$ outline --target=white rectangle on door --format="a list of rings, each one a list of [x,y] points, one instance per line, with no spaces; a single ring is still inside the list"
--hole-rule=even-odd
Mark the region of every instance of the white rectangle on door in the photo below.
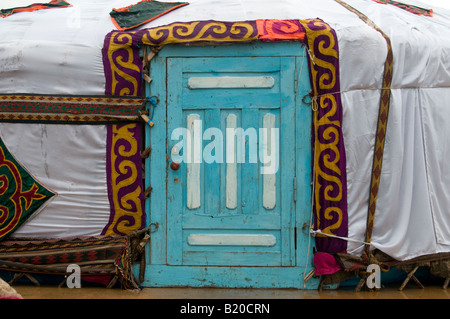
[[[230,141],[227,134],[226,151],[227,156],[226,175],[226,207],[229,209],[235,209],[237,206],[237,175],[236,152],[236,141]],[[235,130],[237,126],[237,118],[235,114],[231,114],[227,116],[226,123],[227,130],[231,129]],[[235,139],[235,135],[231,135],[231,138]]]
[[[262,145],[263,155],[263,166],[267,167],[274,164],[269,162],[269,157],[271,160],[273,153],[277,151],[277,145],[271,145],[279,142],[275,139],[276,140],[272,139],[272,130],[275,129],[275,114],[267,113],[263,119],[263,141]],[[274,209],[276,202],[276,176],[275,172],[263,174],[263,207],[267,209]]]
[[[275,82],[273,76],[219,76],[217,77],[193,77],[189,78],[188,83],[188,89],[197,89],[220,88],[272,88]]]
[[[274,246],[276,243],[276,237],[272,235],[241,234],[192,234],[188,236],[188,244],[193,246],[194,245],[213,245],[246,246]]]
[[[199,160],[198,156],[201,156],[201,142],[195,140],[198,135],[201,139],[201,132],[195,131],[202,128],[195,124],[196,121],[200,121],[200,116],[197,114],[189,114],[187,117],[187,123],[188,137],[186,142],[187,162],[187,171],[186,200],[186,204],[188,209],[196,209],[200,207],[201,180],[200,179],[200,169],[201,157]]]

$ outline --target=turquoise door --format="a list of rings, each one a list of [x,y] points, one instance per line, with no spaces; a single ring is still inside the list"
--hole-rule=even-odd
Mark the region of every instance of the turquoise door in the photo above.
[[[202,48],[171,47],[160,52],[159,59],[152,63],[152,83],[160,83],[151,87],[151,94],[166,102],[155,109],[164,120],[150,130],[152,153],[150,162],[151,174],[159,167],[157,176],[150,175],[149,181],[153,189],[150,201],[151,221],[161,226],[152,236],[149,282],[153,285],[227,286],[242,287],[291,286],[300,279],[297,226],[298,166],[308,162],[309,140],[302,146],[305,160],[298,162],[298,118],[296,114],[299,78],[305,77],[298,67],[300,59],[296,56],[277,56],[257,55],[250,45],[239,46],[241,52],[252,52],[252,56],[229,51],[224,54],[228,47]],[[163,166],[156,163],[155,150],[164,159]],[[309,123],[302,123],[302,127],[305,138],[309,133]],[[269,52],[268,45],[260,45],[261,52]],[[303,272],[307,261],[303,259],[301,267]],[[309,207],[305,200],[305,211],[309,215]],[[307,178],[307,168],[302,179]],[[303,192],[302,196],[309,196],[308,192]],[[156,185],[159,176],[161,185]]]

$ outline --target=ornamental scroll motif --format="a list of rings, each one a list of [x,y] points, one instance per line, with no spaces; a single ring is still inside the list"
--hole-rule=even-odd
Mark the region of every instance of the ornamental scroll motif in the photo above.
[[[346,170],[345,152],[342,131],[342,108],[340,96],[338,45],[336,35],[329,25],[318,19],[303,21],[306,32],[306,40],[310,53],[310,76],[313,96],[314,120],[314,186],[314,228],[326,234],[343,237],[347,237],[348,229],[347,206]],[[346,250],[346,242],[340,239],[318,236],[316,240],[317,250],[332,253],[342,252]]]
[[[314,198],[315,228],[327,234],[346,237],[348,229],[347,212],[347,195],[345,153],[342,134],[342,107],[340,98],[339,69],[339,56],[337,38],[333,29],[320,19],[302,20],[263,20],[236,22],[198,21],[181,23],[179,22],[150,29],[134,31],[112,31],[105,39],[103,57],[106,82],[105,93],[109,95],[142,95],[142,62],[139,57],[138,45],[143,44],[160,47],[167,44],[182,43],[224,43],[262,41],[279,41],[286,40],[303,42],[308,47],[310,66],[310,79],[316,107],[314,129],[314,161],[315,165],[314,178]],[[319,251],[332,252],[341,252],[346,250],[346,242],[340,239],[317,236],[316,245]]]
[[[140,127],[136,124],[125,124],[123,125],[114,125],[108,126],[107,139],[107,174],[109,199],[111,207],[111,211],[109,223],[105,227],[102,233],[104,235],[122,235],[129,234],[135,230],[141,229],[145,224],[144,203],[144,193],[142,187],[141,175],[142,167],[140,153]]]
[[[229,22],[207,21],[198,21],[182,23],[178,22],[164,26],[136,31],[114,31],[106,36],[103,51],[103,58],[106,82],[105,91],[106,95],[129,95],[140,96],[142,92],[142,62],[139,55],[138,45],[142,44],[156,46],[162,46],[167,44],[184,43],[213,43],[246,42],[258,39],[258,35],[256,22]]]
[[[37,211],[56,194],[42,185],[25,169],[17,161],[8,150],[0,137],[0,240],[5,239],[17,229],[30,217]]]
[[[198,22],[179,23],[175,23],[165,26],[148,29],[143,32],[141,37],[142,43],[149,45],[163,45],[172,43],[213,42],[235,42],[256,40],[258,35],[255,22],[229,22],[207,21],[196,21]]]
[[[139,52],[137,49],[137,42],[134,40],[135,32],[119,32],[112,32],[105,38],[105,42],[103,50],[103,61],[105,69],[106,86],[105,95],[126,96],[140,96],[141,86],[142,63],[140,60]]]
[[[299,41],[303,41],[305,37],[305,30],[302,25],[300,20],[278,20],[274,19],[268,20],[261,19],[256,21],[259,35],[259,40],[268,41],[292,40]]]

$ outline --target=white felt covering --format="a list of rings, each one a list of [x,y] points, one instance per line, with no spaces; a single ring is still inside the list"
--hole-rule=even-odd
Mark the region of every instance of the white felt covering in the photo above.
[[[407,259],[422,255],[450,250],[450,168],[447,164],[450,157],[450,143],[447,139],[450,123],[450,11],[425,2],[410,0],[404,2],[435,10],[433,17],[417,16],[394,6],[379,4],[371,0],[345,0],[351,5],[366,15],[391,38],[394,57],[394,76],[381,183],[378,199],[372,242],[375,247],[398,259]],[[321,18],[335,30],[338,37],[340,56],[340,79],[344,115],[343,128],[347,160],[349,219],[349,238],[364,241],[373,151],[383,70],[387,50],[385,42],[381,35],[351,12],[332,0],[239,1],[191,0],[189,5],[175,10],[142,27],[147,28],[179,21],[211,20],[236,21],[260,19],[296,19]],[[104,36],[114,28],[109,16],[111,9],[133,4],[131,0],[69,0],[73,7],[15,14],[0,21],[0,93],[77,94],[103,94],[105,82],[101,52]],[[74,212],[70,220],[76,230],[78,221],[87,218],[83,225],[94,231],[105,217],[98,211],[92,213],[94,217],[76,214],[77,208],[68,202],[64,210]],[[17,131],[12,124],[2,124],[0,128],[3,136],[12,135],[6,141],[11,148],[18,142]],[[96,139],[85,150],[99,156],[101,141]],[[348,245],[348,251],[357,254],[361,252],[361,246],[352,241]],[[35,143],[38,151],[42,141],[39,137],[44,128],[37,126]],[[17,146],[14,152],[23,161],[29,154]],[[43,166],[36,173],[42,179],[47,175]],[[66,176],[65,184],[76,181],[78,176]],[[62,217],[54,218],[54,226],[63,225]],[[55,148],[64,142],[56,142],[49,147]],[[49,169],[59,164],[48,162]],[[103,199],[94,199],[102,204],[107,204]],[[89,139],[101,132],[91,133]],[[43,213],[32,222],[38,222]],[[84,192],[78,188],[71,191]],[[32,227],[25,225],[23,231]]]

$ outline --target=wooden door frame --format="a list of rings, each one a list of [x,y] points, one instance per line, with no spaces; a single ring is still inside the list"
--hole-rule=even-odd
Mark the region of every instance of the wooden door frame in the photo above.
[[[167,158],[166,149],[167,138],[166,107],[167,94],[165,81],[152,81],[146,88],[146,96],[153,96],[152,92],[158,92],[157,97],[160,102],[154,111],[153,120],[155,124],[152,128],[146,126],[145,139],[152,149],[151,155],[145,162],[145,187],[152,187],[151,197],[146,202],[148,224],[157,223],[159,227],[157,231],[152,233],[151,243],[147,247],[146,274],[143,286],[148,287],[186,286],[199,287],[241,287],[317,289],[318,278],[312,278],[305,282],[304,277],[313,270],[312,261],[312,253],[313,239],[302,231],[305,225],[309,226],[311,219],[311,106],[303,103],[303,96],[309,93],[309,76],[306,52],[303,44],[296,42],[264,43],[258,42],[251,44],[234,44],[228,56],[291,56],[296,58],[295,87],[295,113],[296,123],[307,123],[296,125],[295,153],[296,157],[295,200],[295,214],[292,214],[295,235],[296,255],[296,267],[239,267],[203,266],[168,266],[164,257],[166,253],[167,233],[166,212],[160,207],[167,207],[166,188],[167,168],[170,163]],[[151,77],[155,79],[159,75],[166,74],[166,57],[217,57],[214,51],[215,46],[183,46],[183,50],[179,49],[181,45],[168,45],[161,50],[151,63]],[[300,87],[299,83],[308,83],[308,87]]]

